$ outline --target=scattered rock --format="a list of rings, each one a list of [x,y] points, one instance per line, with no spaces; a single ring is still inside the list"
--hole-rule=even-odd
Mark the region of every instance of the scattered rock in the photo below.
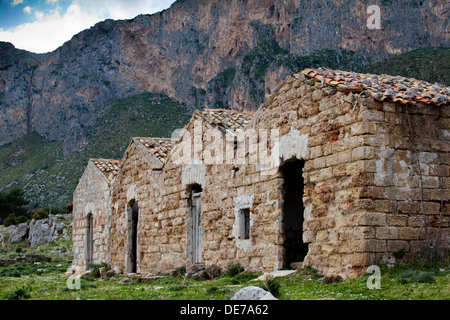
[[[7,266],[13,264],[17,262],[15,259],[0,259],[0,266]]]
[[[343,278],[341,276],[337,275],[327,275],[322,278],[322,283],[324,284],[328,284],[332,283],[339,282],[343,281]]]
[[[106,271],[106,277],[108,278],[112,277],[116,275],[116,272],[113,270],[110,270]]]
[[[259,287],[254,286],[250,286],[242,289],[237,292],[231,299],[232,300],[278,300],[269,292]]]
[[[101,278],[103,279],[107,278],[107,274],[106,269],[105,267],[101,267],[100,269],[99,267],[99,273]]]
[[[15,228],[13,230],[10,234],[10,242],[13,243],[21,242],[21,241],[25,240],[28,234],[28,223],[23,223],[13,227]]]
[[[205,271],[209,277],[210,279],[214,279],[218,277],[222,274],[222,271],[220,267],[215,264],[213,264],[211,265],[205,269]]]
[[[140,277],[139,282],[146,283],[157,280],[163,278],[162,276],[146,276],[141,278]]]
[[[206,267],[204,263],[200,262],[193,264],[190,268],[190,273],[196,273],[200,271],[205,269]]]
[[[208,267],[206,267],[204,263],[196,263],[190,267],[188,272],[186,273],[186,277],[189,278],[196,280],[210,280],[214,279],[218,277],[222,274],[222,271],[220,267],[214,264]]]
[[[119,284],[126,284],[130,282],[131,282],[132,279],[128,277],[126,278],[124,278],[119,281]]]
[[[169,271],[169,276],[172,277],[176,277],[180,275],[181,274],[180,270],[176,269]]]

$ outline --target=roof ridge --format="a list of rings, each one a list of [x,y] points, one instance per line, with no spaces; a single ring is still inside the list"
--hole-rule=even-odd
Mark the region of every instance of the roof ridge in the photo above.
[[[395,76],[383,74],[381,75],[349,71],[335,70],[321,67],[316,69],[307,68],[297,73],[335,87],[340,91],[347,92],[364,92],[376,100],[381,101],[388,101],[399,102],[404,104],[411,103],[418,103],[433,104],[439,106],[450,103],[450,87],[438,84],[434,84],[421,80],[406,77],[399,75]]]

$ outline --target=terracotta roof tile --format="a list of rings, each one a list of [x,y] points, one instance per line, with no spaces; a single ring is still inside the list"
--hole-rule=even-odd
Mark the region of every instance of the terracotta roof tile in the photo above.
[[[206,109],[204,110],[197,110],[196,113],[205,121],[211,125],[219,127],[219,128],[234,131],[242,128],[248,124],[253,116],[253,112],[242,112],[234,110],[222,109]]]
[[[365,74],[320,68],[318,69],[306,69],[300,72],[307,77],[313,78],[336,87],[338,90],[346,92],[364,92],[379,101],[390,101],[399,102],[404,104],[418,102],[440,106],[450,102],[450,87],[446,87],[438,84],[433,84],[420,80],[398,76]]]
[[[122,161],[122,160],[99,159],[90,159],[94,164],[105,176],[108,180],[110,183],[114,178],[117,174],[118,174],[120,165]]]
[[[133,138],[136,139],[134,140],[139,142],[143,145],[162,162],[164,163],[169,154],[173,147],[173,143],[171,139],[169,138],[149,138],[151,137],[144,138],[140,137],[142,138]]]

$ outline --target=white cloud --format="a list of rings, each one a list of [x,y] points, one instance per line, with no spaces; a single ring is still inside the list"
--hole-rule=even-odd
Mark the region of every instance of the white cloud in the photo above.
[[[46,2],[50,4],[54,4],[58,2],[58,0],[46,0]]]
[[[13,6],[23,3],[24,0],[13,0],[12,6],[13,4]]]
[[[38,20],[32,23],[28,23],[18,26],[12,31],[0,29],[0,40],[10,42],[18,48],[38,53],[43,53],[55,50],[65,42],[71,39],[73,35],[92,26],[100,20],[95,16],[91,16],[82,11],[78,4],[75,2],[68,7],[68,10],[62,17],[57,9],[50,14],[46,15],[38,11],[34,12]]]
[[[36,10],[35,13],[35,17],[39,22],[43,20],[44,17],[44,13],[40,11]]]
[[[119,19],[130,19],[140,14],[151,14],[168,8],[175,0],[98,0],[94,1],[88,0],[81,0],[81,2],[86,9],[90,11],[93,10],[97,11],[99,15],[109,18],[118,20]]]
[[[168,8],[175,0],[73,0],[72,4],[68,7],[66,14],[61,15],[59,7],[47,13],[35,10],[34,13],[36,21],[21,25],[12,30],[4,30],[0,28],[0,41],[4,41],[11,42],[18,48],[38,53],[42,53],[49,52],[54,50],[70,39],[76,34],[91,27],[96,23],[109,18],[114,19],[129,19],[141,14],[150,14]],[[31,13],[32,9],[28,6],[23,9],[26,13]],[[55,4],[58,0],[46,0]],[[14,0],[14,2],[23,2],[23,0]]]

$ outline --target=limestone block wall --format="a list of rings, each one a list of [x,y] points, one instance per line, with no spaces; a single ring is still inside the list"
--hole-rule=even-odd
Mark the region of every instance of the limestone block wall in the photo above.
[[[282,136],[292,135],[293,130],[308,136],[303,175],[305,182],[304,198],[305,216],[303,241],[310,243],[305,264],[318,268],[319,272],[339,274],[345,277],[355,276],[371,264],[393,263],[393,253],[403,248],[407,251],[406,259],[415,256],[424,248],[424,228],[422,207],[426,213],[429,233],[436,234],[438,225],[441,221],[439,214],[442,210],[441,201],[449,198],[449,133],[449,106],[407,105],[376,101],[358,94],[341,92],[331,86],[295,74],[285,81],[253,118],[253,126],[260,128],[279,128]],[[449,212],[442,212],[441,247],[448,247]],[[410,131],[405,110],[410,114],[413,140]],[[420,159],[422,182],[418,173],[418,159]],[[423,189],[423,203],[421,195]]]
[[[129,214],[130,202],[135,201],[138,206],[137,244],[138,250],[137,260],[138,272],[140,272],[140,262],[143,258],[143,250],[149,245],[148,241],[149,237],[146,232],[145,228],[156,204],[154,198],[157,194],[151,191],[152,177],[151,161],[154,159],[148,159],[149,155],[132,142],[124,155],[124,160],[118,175],[111,184],[112,191],[111,210],[111,244],[110,255],[111,267],[119,272],[127,272],[127,252],[129,244],[129,228],[130,218]]]
[[[367,232],[370,237],[366,244],[370,264],[392,263],[396,261],[393,253],[404,249],[406,254],[403,260],[406,261],[418,255],[430,257],[429,244],[439,248],[437,254],[447,254],[449,247],[449,223],[450,213],[444,206],[444,201],[450,198],[450,147],[449,124],[450,106],[437,107],[424,104],[404,105],[385,102],[378,102],[367,99],[362,105],[365,127],[360,129],[372,140],[367,144],[373,151],[373,158],[368,163],[365,176],[365,185],[359,192],[360,199],[365,202]]]
[[[110,192],[109,183],[105,177],[95,166],[90,160],[85,170],[74,193],[73,212],[73,235],[72,235],[74,259],[72,264],[74,272],[81,272],[86,270],[87,252],[88,215],[91,214],[93,219],[93,263],[109,262],[109,240]]]

